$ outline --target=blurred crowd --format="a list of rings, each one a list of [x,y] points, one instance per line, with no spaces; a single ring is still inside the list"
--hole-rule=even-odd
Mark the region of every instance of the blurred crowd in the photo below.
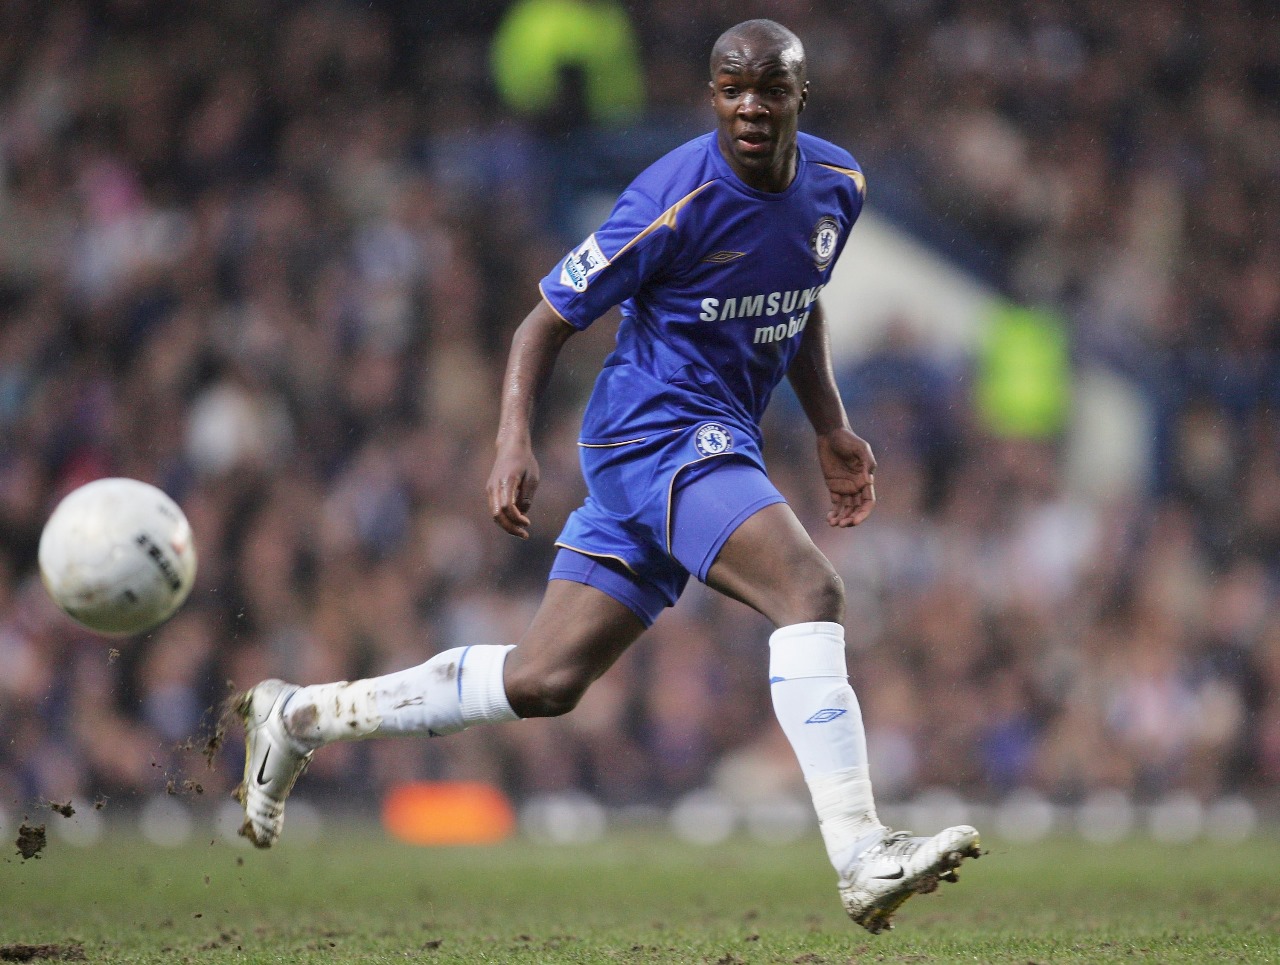
[[[804,127],[850,148],[867,172],[871,205],[952,254],[1008,297],[1064,319],[1074,365],[1105,365],[1142,397],[1152,414],[1147,476],[1113,493],[1079,493],[1064,473],[1062,436],[1005,437],[984,423],[971,402],[972,373],[895,336],[838,372],[853,421],[880,457],[877,513],[855,532],[828,531],[810,432],[784,394],[767,422],[770,471],[847,583],[851,678],[863,704],[878,796],[897,801],[934,786],[993,801],[1027,787],[1065,803],[1106,788],[1148,799],[1174,790],[1271,798],[1280,783],[1280,426],[1280,16],[1269,2],[898,0],[768,0],[728,13],[708,0],[641,0],[610,9],[631,26],[640,89],[599,113],[591,105],[591,66],[562,70],[550,103],[515,103],[494,82],[492,50],[518,3],[93,0],[0,0],[0,804],[101,795],[124,802],[161,791],[230,690],[272,675],[309,683],[391,672],[458,645],[515,641],[538,603],[559,526],[583,496],[574,443],[581,406],[613,334],[609,316],[567,346],[538,425],[543,477],[528,543],[505,536],[488,520],[483,490],[493,451],[499,377],[509,335],[537,298],[536,282],[645,162],[712,124],[704,78],[711,41],[737,18],[772,15],[806,41],[813,91]],[[799,789],[800,773],[770,712],[765,621],[696,585],[565,718],[470,731],[448,739],[337,745],[316,755],[305,792],[364,803],[401,778],[477,778],[498,782],[516,797],[578,788],[609,804],[662,804],[709,784],[737,796]],[[200,549],[199,582],[181,614],[149,636],[111,643],[75,627],[46,600],[34,564],[41,525],[61,495],[104,474],[157,483],[186,508]],[[202,786],[221,795],[239,779],[235,731]]]

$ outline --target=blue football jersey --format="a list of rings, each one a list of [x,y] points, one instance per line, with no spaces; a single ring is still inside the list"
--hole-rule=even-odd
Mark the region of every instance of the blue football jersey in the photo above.
[[[713,132],[686,143],[650,166],[624,191],[604,225],[574,249],[540,282],[542,296],[567,323],[581,330],[616,304],[623,314],[614,351],[606,358],[584,415],[581,437],[584,443],[607,443],[708,420],[726,420],[755,432],[772,393],[792,361],[818,295],[825,286],[863,204],[866,182],[851,154],[824,140],[801,133],[795,181],[782,193],[760,192],[741,182],[721,155]]]

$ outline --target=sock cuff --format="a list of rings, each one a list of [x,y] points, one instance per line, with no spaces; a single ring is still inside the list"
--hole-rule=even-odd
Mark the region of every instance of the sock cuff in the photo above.
[[[506,697],[503,679],[503,669],[507,655],[514,645],[476,645],[465,648],[458,661],[458,691],[462,720],[465,726],[475,723],[515,720],[517,716]]]
[[[771,646],[775,641],[806,637],[815,634],[832,634],[838,636],[843,643],[845,629],[841,623],[822,621],[801,623],[780,627],[773,632],[770,637]]]
[[[828,622],[810,622],[779,628],[770,636],[770,673],[771,681],[811,677],[847,677],[844,632],[842,624]]]

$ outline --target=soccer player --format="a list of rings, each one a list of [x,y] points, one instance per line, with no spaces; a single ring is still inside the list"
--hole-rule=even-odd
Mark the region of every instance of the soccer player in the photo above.
[[[965,825],[926,838],[891,832],[876,817],[859,704],[847,680],[842,582],[767,476],[762,459],[759,422],[776,384],[788,377],[816,434],[819,462],[831,495],[830,526],[855,527],[873,510],[875,460],[868,444],[851,430],[834,381],[825,319],[819,297],[864,202],[864,176],[847,151],[796,130],[809,95],[804,50],[793,33],[773,21],[751,20],[729,29],[713,45],[710,88],[717,129],[676,149],[643,172],[622,195],[605,224],[558,263],[540,284],[542,298],[515,332],[504,378],[496,459],[487,485],[490,515],[508,533],[526,539],[540,471],[531,445],[530,418],[563,344],[614,305],[623,308],[616,349],[607,358],[585,411],[579,444],[588,497],[565,524],[543,602],[517,645],[483,641],[437,655],[419,666],[373,679],[303,687],[264,680],[240,699],[246,730],[243,834],[266,848],[280,835],[286,796],[315,749],[331,741],[403,734],[446,735],[478,723],[565,714],[680,593],[691,575],[772,620],[769,677],[775,712],[800,761],[847,913],[873,933],[883,930],[904,900],[954,878],[961,858],[978,855],[978,834]]]

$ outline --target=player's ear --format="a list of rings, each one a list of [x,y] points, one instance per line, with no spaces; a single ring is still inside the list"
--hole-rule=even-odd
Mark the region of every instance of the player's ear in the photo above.
[[[805,108],[809,94],[810,86],[809,82],[805,81],[801,89],[799,107],[797,113],[802,113]]]

